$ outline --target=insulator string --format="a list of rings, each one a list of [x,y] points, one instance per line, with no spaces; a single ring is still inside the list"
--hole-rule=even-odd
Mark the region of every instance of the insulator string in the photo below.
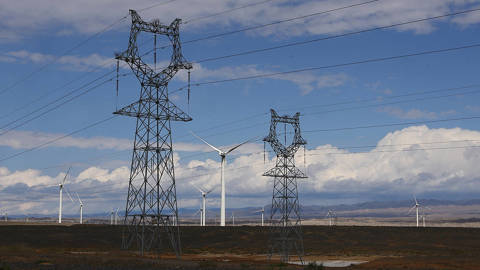
[[[116,68],[116,95],[115,108],[117,111],[118,107],[118,102],[119,86],[119,59],[117,59]]]

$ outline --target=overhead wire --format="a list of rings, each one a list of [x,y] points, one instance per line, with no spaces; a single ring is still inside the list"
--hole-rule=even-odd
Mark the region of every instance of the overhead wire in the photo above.
[[[13,82],[0,90],[0,96],[9,90],[14,88],[20,84],[28,80],[36,74],[42,71],[51,65],[57,62],[62,57],[70,53],[94,39],[113,28],[116,25],[128,18],[129,14],[123,16],[100,30],[96,32],[84,40],[83,40],[72,47],[66,50],[61,54],[45,64],[36,69],[24,76],[20,79]],[[169,1],[161,3],[156,4],[139,10],[142,11],[166,4],[176,1],[177,0],[169,0]]]
[[[108,31],[112,27],[126,19],[129,15],[126,15],[99,31],[72,47],[68,49],[58,56],[57,56],[52,60],[43,65],[29,73],[25,76],[11,84],[0,90],[0,96],[9,90],[14,88],[20,84],[28,80],[36,74],[42,71],[51,65],[59,61],[61,57],[65,56],[80,47],[87,43],[91,40],[95,38]]]
[[[363,2],[326,10],[308,14],[275,21],[270,23],[259,25],[250,26],[240,29],[221,33],[213,34],[195,39],[187,40],[181,43],[184,44],[195,43],[195,42],[207,40],[234,34],[258,29],[279,24],[307,18],[321,15],[350,8],[361,6],[377,2],[382,0],[371,0],[369,1]]]
[[[418,52],[377,58],[372,58],[350,62],[321,66],[298,69],[292,70],[258,74],[233,78],[216,80],[200,82],[192,82],[192,85],[197,86],[207,85],[230,82],[237,81],[254,79],[272,77],[289,74],[320,70],[359,65],[363,64],[372,63],[395,60],[405,58],[409,58],[419,56],[443,53],[468,49],[478,48],[480,47],[480,43],[475,43],[475,44],[432,50]],[[185,90],[186,86],[184,86],[170,93],[173,93]]]
[[[411,24],[448,17],[460,15],[468,13],[480,11],[480,7],[472,9],[456,12],[441,15],[419,19],[398,23],[377,27],[356,31],[335,35],[297,42],[294,42],[276,46],[246,51],[227,55],[215,57],[207,58],[199,60],[194,61],[194,63],[200,63],[214,61],[224,59],[252,54],[274,50],[284,48],[302,45],[332,39],[364,33],[381,30],[402,26],[409,24]]]
[[[109,82],[113,81],[114,77],[107,79],[96,85],[91,87],[76,95],[64,101],[33,117],[26,120],[21,123],[14,126],[6,130],[4,130],[0,131],[0,136],[2,136],[6,134],[35,120],[47,114],[80,97],[88,93]],[[39,109],[35,110],[35,112],[37,112],[45,108],[54,103],[50,103],[46,106],[44,106]],[[19,121],[20,120],[16,120],[9,123],[9,125],[10,125]],[[24,119],[31,115],[30,114],[23,117],[20,119]],[[63,96],[61,99],[58,99],[54,102],[56,102],[64,98]],[[124,74],[123,76],[127,75],[128,74]]]
[[[113,119],[113,118],[117,117],[117,115],[113,115],[113,116],[108,117],[83,127],[79,129],[77,129],[69,133],[55,138],[44,143],[42,143],[27,149],[7,156],[2,158],[0,158],[0,162],[3,162],[14,158],[29,152],[31,152],[40,148],[61,140],[76,134],[80,132],[94,127]]]
[[[191,22],[205,19],[209,18],[214,17],[228,13],[238,10],[255,6],[267,3],[272,1],[274,0],[263,0],[265,1],[257,2],[253,2],[249,4],[244,5],[226,10],[219,12],[207,15],[197,17],[188,19],[183,22],[185,24],[191,23]]]

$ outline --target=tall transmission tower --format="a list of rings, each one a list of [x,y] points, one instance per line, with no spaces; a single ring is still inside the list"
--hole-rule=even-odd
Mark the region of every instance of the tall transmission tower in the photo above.
[[[306,145],[306,141],[301,136],[299,119],[300,113],[297,112],[293,117],[289,116],[280,116],[271,108],[271,122],[269,135],[262,140],[269,143],[277,156],[275,167],[264,173],[263,176],[274,177],[274,181],[272,201],[270,215],[270,238],[269,257],[279,254],[282,262],[288,262],[292,254],[296,254],[302,263],[304,254],[303,243],[303,239],[301,227],[300,208],[298,197],[297,182],[297,178],[307,178],[307,176],[295,166],[295,161],[294,156],[300,147]],[[288,146],[286,144],[286,124],[292,125],[294,132],[292,144]],[[285,125],[285,145],[279,140],[277,132],[278,124],[282,123]]]
[[[174,222],[178,216],[172,142],[171,129],[171,121],[189,121],[193,119],[173,104],[168,95],[168,83],[180,69],[190,70],[193,66],[182,56],[179,34],[180,19],[176,19],[169,25],[163,25],[157,20],[150,22],[143,21],[136,11],[130,10],[132,21],[128,49],[122,53],[116,55],[116,59],[126,62],[135,74],[141,85],[139,100],[113,113],[115,114],[136,117],[136,127],[124,223],[126,227],[123,234],[122,246],[126,249],[136,245],[142,254],[147,250],[158,249],[162,247],[162,234],[165,234],[177,256],[181,255],[181,249],[178,224]],[[142,60],[137,43],[137,36],[142,32],[153,34],[156,42],[156,35],[164,35],[171,41],[173,50],[169,66],[158,72]]]

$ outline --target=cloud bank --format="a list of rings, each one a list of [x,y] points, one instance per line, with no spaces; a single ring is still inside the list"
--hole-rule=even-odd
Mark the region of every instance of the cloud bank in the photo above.
[[[303,205],[321,203],[330,198],[335,198],[340,201],[353,199],[357,201],[387,198],[409,198],[413,195],[432,194],[439,196],[443,194],[455,194],[459,196],[480,195],[480,173],[477,168],[480,161],[480,132],[458,128],[429,128],[425,126],[413,126],[386,134],[375,147],[365,151],[355,152],[329,145],[323,145],[306,151],[306,171],[309,178],[305,180],[299,180],[300,196]],[[233,157],[226,164],[227,207],[259,206],[268,204],[271,199],[272,180],[261,175],[275,165],[272,155],[264,164],[262,148],[258,147],[255,152],[244,153]],[[63,173],[50,177],[37,170],[11,171],[3,167],[0,171],[0,185],[1,203],[14,211],[31,213],[48,208],[51,214],[56,212],[56,188],[46,186],[56,184],[64,175]],[[79,193],[91,207],[123,207],[128,184],[129,170],[126,166],[111,169],[95,166],[84,169],[69,179],[69,188]],[[200,196],[190,183],[208,189],[215,188],[208,202],[210,206],[219,206],[219,173],[220,164],[219,159],[195,159],[182,162],[182,155],[175,154],[175,165],[179,203],[179,207],[198,207]],[[296,165],[304,171],[303,153],[299,153]],[[23,211],[17,201],[28,203],[39,203]]]

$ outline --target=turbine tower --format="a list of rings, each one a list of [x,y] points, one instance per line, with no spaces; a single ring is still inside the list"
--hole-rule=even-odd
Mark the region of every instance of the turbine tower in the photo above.
[[[336,215],[334,211],[332,210],[328,210],[327,214],[326,215],[326,216],[329,220],[329,226],[335,225],[334,224],[334,220],[336,217]]]
[[[414,208],[416,212],[416,227],[419,227],[419,209],[420,205],[417,200],[415,196],[414,199],[415,202],[414,206],[412,206],[408,212],[408,215]]]
[[[59,189],[59,210],[58,223],[61,224],[62,222],[62,211],[63,195],[63,191],[66,180],[67,177],[71,168],[69,168],[62,181],[59,185],[58,183]],[[67,194],[72,202],[73,202],[73,200],[70,195],[68,191],[66,189]]]
[[[234,150],[250,141],[251,140],[248,140],[235,146],[231,148],[226,151],[223,151],[218,148],[217,148],[210,144],[209,143],[192,132],[193,135],[202,141],[210,147],[216,151],[217,151],[221,158],[221,180],[220,178],[221,186],[221,207],[220,216],[221,220],[220,222],[220,226],[225,226],[225,206],[226,202],[225,195],[226,192],[225,187],[225,182],[224,173],[226,162],[226,156]]]
[[[254,212],[255,213],[261,213],[261,226],[264,226],[264,207],[261,207],[263,208],[259,210]]]
[[[206,192],[200,188],[192,184],[199,192],[200,190],[200,192],[202,196],[202,219],[201,226],[206,226],[206,195],[207,195],[213,191],[213,188]]]
[[[300,147],[306,145],[306,141],[301,136],[299,119],[300,113],[297,112],[294,116],[280,116],[271,108],[271,122],[269,135],[262,140],[269,143],[277,155],[275,167],[264,173],[263,176],[274,177],[274,181],[272,201],[270,215],[270,224],[271,226],[269,259],[275,254],[280,254],[281,261],[285,263],[289,261],[292,249],[294,249],[302,264],[304,251],[303,246],[303,239],[301,229],[300,206],[298,198],[297,179],[302,178],[307,178],[307,176],[295,166],[295,154]],[[286,124],[292,125],[294,132],[293,141],[288,147],[286,144]],[[279,141],[277,134],[277,124],[284,124],[285,128],[285,146]]]
[[[174,223],[174,219],[178,221],[178,214],[171,129],[171,121],[189,122],[193,119],[176,106],[169,97],[168,84],[178,71],[186,69],[189,73],[192,66],[182,55],[179,33],[180,19],[176,19],[169,25],[163,25],[157,19],[147,23],[134,10],[130,10],[132,22],[128,47],[126,51],[116,55],[117,60],[126,62],[141,84],[139,100],[113,113],[136,118],[136,127],[130,173],[129,184],[124,220],[125,228],[122,239],[122,246],[125,250],[135,245],[143,256],[144,250],[158,249],[162,247],[161,239],[165,236],[169,241],[175,254],[179,257],[181,253],[181,249],[178,222]],[[140,33],[154,36],[155,42],[158,35],[164,36],[171,42],[172,54],[169,65],[161,71],[156,71],[156,52],[154,56],[155,67],[150,66],[140,53],[137,38]]]
[[[83,224],[83,203],[80,198],[77,192],[76,194],[77,198],[79,202],[80,219],[80,224]]]

